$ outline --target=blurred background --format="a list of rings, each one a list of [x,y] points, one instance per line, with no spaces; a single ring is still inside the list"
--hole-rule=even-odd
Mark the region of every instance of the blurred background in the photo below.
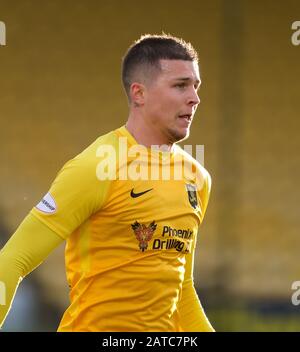
[[[225,0],[158,1],[74,0],[0,0],[0,20],[6,24],[6,46],[0,46],[0,247],[4,244],[33,206],[37,204],[48,189],[56,174],[65,162],[80,152],[99,136],[124,124],[127,118],[128,106],[121,84],[121,59],[129,45],[142,34],[166,32],[190,41],[199,52],[202,86],[200,90],[201,102],[194,121],[190,138],[186,144],[205,144],[205,166],[212,176],[213,186],[210,201],[204,222],[199,232],[195,271],[195,282],[198,293],[209,319],[217,331],[300,331],[300,307],[292,304],[292,283],[300,279],[299,251],[300,247],[300,221],[299,210],[300,192],[297,182],[300,176],[300,64],[300,47],[292,44],[292,23],[300,18],[300,2],[296,0],[275,1]],[[64,245],[52,253],[45,262],[22,282],[3,331],[55,331],[69,300],[64,265]]]

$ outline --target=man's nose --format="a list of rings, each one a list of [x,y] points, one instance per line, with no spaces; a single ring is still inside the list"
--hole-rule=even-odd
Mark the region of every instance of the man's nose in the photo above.
[[[199,104],[200,103],[200,99],[196,90],[193,90],[190,95],[188,101],[188,105],[194,106]]]

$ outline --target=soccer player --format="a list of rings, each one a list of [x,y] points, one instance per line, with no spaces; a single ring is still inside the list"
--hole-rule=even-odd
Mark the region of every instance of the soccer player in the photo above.
[[[4,322],[19,282],[48,256],[53,249],[66,239],[66,268],[71,301],[61,320],[58,331],[120,331],[145,332],[214,331],[205,314],[193,285],[193,261],[198,228],[202,221],[207,207],[211,185],[210,175],[201,165],[175,143],[187,139],[196,109],[200,101],[197,92],[200,82],[197,54],[191,44],[170,35],[144,35],[128,49],[122,63],[122,79],[129,102],[129,116],[126,125],[100,137],[80,154],[66,163],[55,179],[46,195],[29,213],[0,253],[0,281],[5,288],[6,304],[0,304],[0,326]]]

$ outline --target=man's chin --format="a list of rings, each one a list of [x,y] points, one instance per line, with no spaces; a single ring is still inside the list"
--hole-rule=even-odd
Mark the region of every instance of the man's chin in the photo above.
[[[190,133],[190,129],[188,128],[189,129],[173,131],[172,135],[174,142],[174,143],[179,142],[181,142],[185,140],[189,137]]]

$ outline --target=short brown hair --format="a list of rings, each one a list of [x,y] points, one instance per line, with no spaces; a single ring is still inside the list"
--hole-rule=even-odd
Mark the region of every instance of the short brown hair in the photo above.
[[[198,56],[196,51],[191,44],[186,42],[182,39],[173,36],[168,34],[154,35],[147,34],[141,36],[141,38],[136,41],[131,45],[123,58],[122,65],[122,80],[124,88],[129,99],[130,99],[130,87],[133,82],[134,75],[139,68],[145,71],[154,70],[152,69],[160,70],[159,60],[165,59],[168,60],[177,60],[194,61],[198,62]]]

